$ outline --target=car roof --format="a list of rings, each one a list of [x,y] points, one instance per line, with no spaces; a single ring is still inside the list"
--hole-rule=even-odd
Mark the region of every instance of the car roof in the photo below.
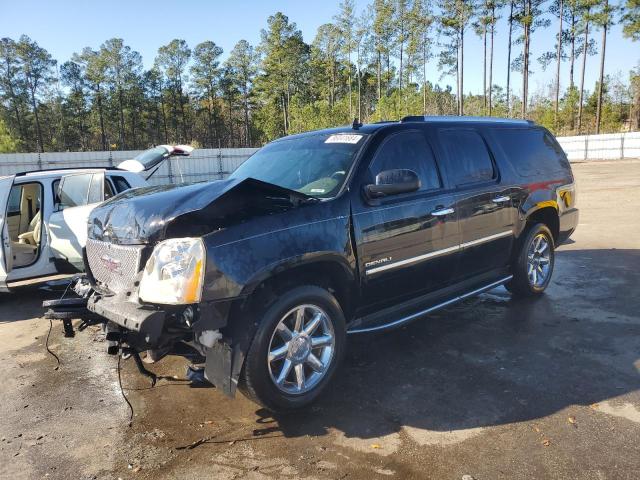
[[[390,126],[411,123],[445,124],[449,126],[476,124],[514,126],[536,126],[535,122],[525,119],[517,119],[493,117],[463,116],[450,116],[408,116],[404,117],[399,121],[384,121],[368,124],[360,124],[348,125],[325,129],[310,131],[283,137],[274,141],[276,142],[290,139],[301,138],[316,135],[347,134],[371,134]]]
[[[116,172],[119,174],[128,174],[130,172],[112,167],[71,167],[67,168],[48,169],[20,172],[15,174],[15,178],[45,178],[58,177],[66,175],[86,173],[103,172],[107,173],[111,171]]]
[[[518,119],[497,117],[479,116],[407,116],[402,118],[401,123],[417,122],[426,123],[435,123],[458,124],[462,125],[467,124],[477,124],[506,125],[529,126],[535,125],[535,122],[527,119]]]

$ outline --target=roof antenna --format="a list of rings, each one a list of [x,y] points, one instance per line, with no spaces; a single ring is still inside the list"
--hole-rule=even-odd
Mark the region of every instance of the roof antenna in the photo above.
[[[364,125],[360,122],[359,121],[357,117],[353,120],[352,128],[353,130],[357,130]]]

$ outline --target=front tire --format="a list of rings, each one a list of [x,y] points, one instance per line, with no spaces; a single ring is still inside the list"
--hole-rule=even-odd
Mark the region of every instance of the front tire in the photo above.
[[[346,338],[345,320],[341,307],[333,295],[325,289],[315,286],[302,286],[291,289],[282,295],[262,313],[257,331],[247,354],[240,380],[239,387],[244,394],[257,403],[274,411],[284,411],[302,408],[314,402],[325,389],[332,378],[344,354]]]
[[[554,268],[555,254],[553,235],[546,225],[540,223],[532,226],[527,232],[521,244],[520,249],[513,265],[513,278],[506,286],[515,296],[524,297],[533,297],[541,295],[549,285]]]

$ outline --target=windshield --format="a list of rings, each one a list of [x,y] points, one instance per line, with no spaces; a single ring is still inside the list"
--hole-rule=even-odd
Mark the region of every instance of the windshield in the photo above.
[[[342,186],[358,151],[364,143],[364,134],[323,134],[283,140],[268,144],[248,159],[230,177],[236,179],[252,178],[297,191],[314,197],[325,198],[335,196]]]

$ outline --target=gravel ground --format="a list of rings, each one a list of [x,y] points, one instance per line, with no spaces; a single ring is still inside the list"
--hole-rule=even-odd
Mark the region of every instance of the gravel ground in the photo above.
[[[640,161],[575,164],[581,222],[571,242],[559,248],[554,278],[546,296],[536,301],[513,301],[502,288],[442,311],[395,332],[351,338],[345,365],[329,392],[310,411],[276,418],[242,397],[230,401],[213,388],[193,388],[181,382],[161,381],[154,389],[136,371],[132,361],[123,362],[122,380],[135,412],[132,428],[127,426],[129,411],[119,391],[115,358],[106,355],[106,346],[97,328],[87,330],[72,340],[63,338],[60,325],[55,325],[49,343],[62,361],[60,369],[44,349],[49,323],[39,318],[41,300],[59,295],[54,289],[31,286],[0,298],[0,355],[5,379],[0,383],[0,478],[120,478],[124,479],[205,478],[228,479],[307,478],[330,479],[418,478],[479,480],[549,478],[604,479],[637,479],[640,472]],[[171,358],[151,367],[160,374],[183,376],[186,362]]]

